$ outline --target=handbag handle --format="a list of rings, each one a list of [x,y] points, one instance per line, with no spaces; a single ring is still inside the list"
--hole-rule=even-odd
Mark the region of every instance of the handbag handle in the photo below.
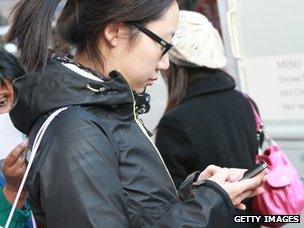
[[[40,145],[42,139],[46,130],[52,121],[58,114],[67,109],[67,107],[63,107],[65,108],[61,108],[52,113],[43,124],[39,130],[36,136],[32,147],[32,151],[30,155],[29,161],[24,175],[20,185],[18,189],[17,194],[12,207],[7,221],[5,225],[5,228],[8,228],[10,224],[18,202],[23,188],[24,188],[25,182],[29,173],[29,171],[31,167],[34,160],[36,154]]]

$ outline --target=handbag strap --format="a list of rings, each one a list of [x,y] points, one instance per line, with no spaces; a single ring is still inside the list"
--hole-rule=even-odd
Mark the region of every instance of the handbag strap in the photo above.
[[[258,132],[262,132],[263,130],[263,125],[262,120],[257,110],[255,105],[254,105],[252,100],[251,99],[247,94],[243,93],[245,97],[246,97],[249,102],[250,105],[255,118],[256,126],[256,131]]]
[[[258,145],[259,153],[259,154],[263,154],[262,153],[261,149],[264,137],[264,132],[263,123],[261,117],[258,112],[256,107],[252,100],[247,94],[243,93],[243,94],[247,99],[251,108],[252,111],[254,115],[255,123],[256,127],[256,131],[257,135],[256,136]]]
[[[18,202],[23,188],[24,188],[25,182],[29,173],[29,171],[31,167],[34,160],[36,154],[40,145],[42,139],[45,133],[45,132],[52,121],[58,114],[67,109],[67,107],[65,107],[57,110],[52,113],[43,124],[39,130],[36,136],[33,144],[32,149],[27,167],[24,175],[20,185],[18,189],[17,194],[12,207],[7,221],[5,225],[5,228],[8,228],[10,224]]]

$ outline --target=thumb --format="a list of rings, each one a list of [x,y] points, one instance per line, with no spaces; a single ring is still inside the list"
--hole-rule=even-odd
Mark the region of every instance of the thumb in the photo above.
[[[224,182],[228,179],[229,175],[229,169],[225,168],[223,168],[221,169],[212,176],[209,180],[217,182]]]

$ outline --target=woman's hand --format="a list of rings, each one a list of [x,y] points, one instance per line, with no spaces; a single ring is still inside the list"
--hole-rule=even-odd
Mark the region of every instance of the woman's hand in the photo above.
[[[232,169],[222,168],[214,165],[210,165],[200,174],[197,181],[207,180],[213,181],[222,187],[228,194],[234,206],[239,209],[244,210],[246,209],[246,206],[241,202],[245,199],[262,193],[263,189],[262,187],[265,182],[267,177],[264,175],[268,173],[267,169],[262,172],[256,176],[252,178],[240,181],[243,175],[246,170],[244,169],[238,169],[230,168]]]
[[[238,169],[231,169],[223,168],[213,175],[209,180],[215,182],[223,188],[228,194],[234,206],[241,210],[245,210],[246,208],[245,204],[242,203],[243,200],[260,194],[263,192],[263,185],[267,179],[266,175],[269,171],[267,169],[263,171],[254,177],[252,178],[239,181],[243,175],[246,170]]]
[[[26,169],[27,164],[26,163],[26,155],[27,143],[25,142],[26,143],[21,143],[14,148],[6,158],[4,161],[2,169],[6,180],[6,184],[3,189],[3,193],[6,198],[9,201],[12,205],[17,194],[18,189],[20,185]],[[22,208],[25,202],[26,197],[27,193],[24,189],[19,200],[17,207]]]

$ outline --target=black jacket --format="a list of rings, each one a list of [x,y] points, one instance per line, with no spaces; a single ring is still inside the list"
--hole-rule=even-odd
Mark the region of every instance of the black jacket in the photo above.
[[[15,84],[18,90],[18,103],[11,112],[11,116],[16,127],[27,135],[30,131],[30,145],[41,125],[50,113],[59,107],[70,106],[67,110],[59,114],[49,127],[44,136],[30,173],[28,184],[31,206],[39,223],[51,227],[151,227],[219,227],[232,221],[229,213],[233,210],[233,206],[226,192],[214,182],[207,181],[198,187],[192,187],[192,183],[198,177],[196,172],[186,180],[181,188],[177,191],[159,153],[139,121],[135,109],[135,103],[133,93],[124,78],[117,72],[112,72],[110,81],[104,82],[86,78],[68,69],[56,60],[52,60],[48,65],[44,73],[32,73],[18,80]],[[101,92],[93,92],[92,88]]]
[[[208,165],[213,164],[223,167],[249,168],[253,166],[255,162],[255,156],[258,151],[254,116],[250,105],[247,99],[244,95],[235,89],[235,82],[231,77],[221,70],[209,70],[203,71],[199,69],[193,69],[189,72],[191,79],[186,94],[181,103],[163,116],[159,123],[156,140],[156,144],[175,182],[176,186],[180,186],[186,176],[196,170],[204,170]],[[250,215],[250,203],[248,203],[249,211]]]

